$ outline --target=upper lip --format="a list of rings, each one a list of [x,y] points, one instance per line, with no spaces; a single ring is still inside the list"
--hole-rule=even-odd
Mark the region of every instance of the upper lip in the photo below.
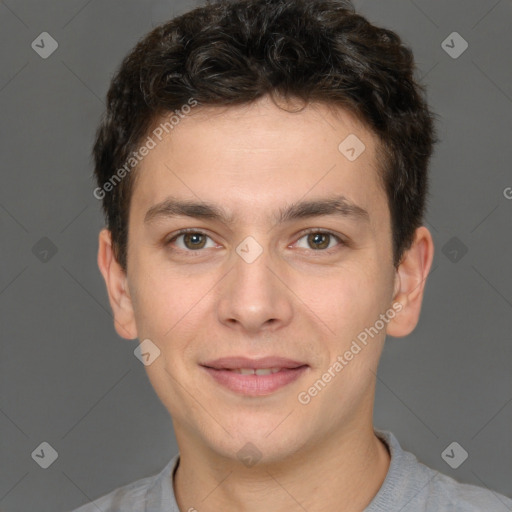
[[[203,363],[200,365],[215,369],[256,369],[279,368],[289,368],[292,369],[307,365],[304,363],[282,357],[268,356],[270,357],[256,358],[253,359],[241,356],[239,357],[225,357]]]

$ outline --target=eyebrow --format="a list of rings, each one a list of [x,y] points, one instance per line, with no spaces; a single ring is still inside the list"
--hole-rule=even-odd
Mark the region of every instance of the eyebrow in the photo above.
[[[284,223],[299,219],[323,216],[334,215],[368,223],[370,219],[368,211],[353,203],[343,196],[337,196],[329,198],[299,202],[278,210],[274,216],[277,223]],[[223,208],[211,203],[182,200],[173,197],[169,197],[161,202],[156,204],[149,208],[144,217],[144,223],[148,224],[160,218],[172,218],[178,216],[184,216],[206,220],[218,221],[227,225],[233,224],[234,216],[227,213]]]

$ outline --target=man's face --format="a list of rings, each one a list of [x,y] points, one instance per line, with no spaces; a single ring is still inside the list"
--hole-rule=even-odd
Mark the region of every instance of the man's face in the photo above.
[[[375,137],[345,111],[335,117],[324,105],[309,106],[300,113],[287,113],[265,99],[251,106],[198,111],[182,120],[142,161],[130,209],[127,281],[139,340],[150,339],[162,353],[146,370],[156,393],[171,414],[182,451],[189,442],[232,458],[249,441],[269,460],[277,460],[347,430],[371,426],[375,375],[385,336],[385,328],[372,336],[348,362],[344,356],[362,331],[373,326],[393,303],[395,274],[392,262],[391,228],[386,196],[378,178]],[[171,197],[173,201],[209,204],[225,214],[227,219],[200,216],[153,214],[146,219],[147,211]],[[252,362],[268,356],[291,360],[268,365],[288,367],[272,375],[245,375],[222,367],[237,366],[250,369]],[[335,200],[359,207],[320,211],[297,210],[302,203],[322,202]],[[354,135],[364,143],[365,150],[352,162],[352,151],[339,143]],[[249,362],[217,361],[229,357],[246,357]],[[340,355],[346,363],[341,370],[332,368]],[[316,392],[307,392],[320,379]],[[184,228],[193,233],[177,235]],[[331,367],[330,378],[322,377]]]

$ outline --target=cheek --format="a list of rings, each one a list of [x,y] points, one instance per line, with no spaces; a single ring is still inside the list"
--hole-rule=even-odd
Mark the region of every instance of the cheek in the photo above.
[[[194,364],[198,351],[211,336],[211,321],[215,307],[214,295],[210,292],[216,281],[211,276],[199,278],[162,272],[152,269],[152,274],[146,273],[145,278],[140,280],[140,290],[136,313],[137,327],[141,336],[153,340],[160,349],[162,357],[159,364],[155,368],[147,367],[148,373],[153,374],[155,381],[168,373],[180,381],[189,364]]]
[[[389,284],[383,278],[383,271],[369,261],[364,265],[352,265],[340,268],[335,278],[328,281],[328,287],[319,288],[311,297],[311,308],[317,315],[329,328],[330,334],[335,334],[336,340],[343,340],[344,344],[348,343],[362,330],[375,322],[388,306],[387,301]]]
[[[187,285],[186,281],[171,275],[165,275],[156,268],[137,270],[136,288],[132,301],[136,320],[140,336],[164,340],[170,336],[174,327],[186,314],[197,300],[197,289],[194,293],[194,287]]]
[[[342,302],[345,308],[352,313],[359,309],[360,304],[367,304],[375,295],[374,291],[378,285],[378,276],[373,263],[366,258],[364,261],[354,258],[355,261],[350,261],[339,269],[335,278],[330,286],[330,295],[339,297],[338,302]]]

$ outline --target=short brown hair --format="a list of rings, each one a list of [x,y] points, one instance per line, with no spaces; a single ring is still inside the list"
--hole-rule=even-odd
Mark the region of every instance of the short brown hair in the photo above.
[[[180,108],[193,98],[202,106],[223,106],[248,104],[266,95],[321,103],[349,110],[380,138],[381,182],[386,193],[391,216],[394,263],[397,267],[404,253],[411,246],[416,228],[422,224],[428,190],[427,170],[435,138],[434,117],[426,102],[423,88],[414,77],[415,68],[412,52],[393,31],[377,27],[355,12],[350,2],[339,0],[222,0],[209,2],[157,27],[144,37],[125,58],[112,80],[107,96],[107,109],[97,132],[93,150],[96,182],[101,190],[147,135],[155,120]],[[136,172],[128,172],[108,193],[102,192],[101,196],[107,227],[111,231],[115,258],[123,269],[127,271],[128,215]]]

